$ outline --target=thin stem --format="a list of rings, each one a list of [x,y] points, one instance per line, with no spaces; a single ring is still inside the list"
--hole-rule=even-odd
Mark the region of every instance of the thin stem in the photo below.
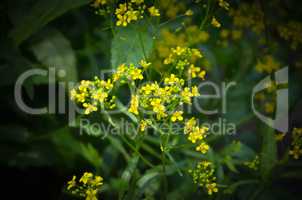
[[[204,18],[200,25],[200,29],[202,30],[208,18],[209,12],[210,10],[211,0],[208,0],[206,13]]]

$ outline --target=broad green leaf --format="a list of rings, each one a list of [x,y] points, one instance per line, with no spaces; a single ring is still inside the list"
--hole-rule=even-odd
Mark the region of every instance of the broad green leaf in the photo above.
[[[73,81],[77,81],[76,59],[75,54],[73,50],[69,41],[65,38],[63,34],[55,30],[49,30],[47,33],[42,35],[30,48],[33,52],[37,59],[37,60],[41,62],[43,66],[48,67],[46,68],[54,67],[58,76],[58,80]]]
[[[52,1],[46,0],[38,0],[26,11],[26,15],[22,16],[19,20],[14,20],[15,22],[13,30],[10,33],[10,35],[13,39],[17,45],[18,45],[51,21],[60,16],[68,11],[81,6],[89,3],[89,0],[50,0]]]
[[[141,59],[145,59],[151,52],[153,45],[153,37],[151,33],[146,26],[141,24],[145,22],[141,20],[141,23],[131,24],[129,26],[116,29],[116,33],[113,38],[111,48],[111,65],[113,69],[119,65],[123,63],[128,64],[132,63],[137,65]]]

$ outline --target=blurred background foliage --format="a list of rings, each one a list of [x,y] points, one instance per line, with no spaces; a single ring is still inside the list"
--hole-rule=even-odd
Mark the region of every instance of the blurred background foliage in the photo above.
[[[171,164],[167,166],[169,189],[167,199],[288,199],[301,199],[301,194],[302,162],[288,157],[288,150],[291,140],[291,130],[280,143],[275,140],[275,131],[267,127],[253,115],[250,105],[250,97],[253,86],[266,75],[255,70],[256,61],[267,54],[273,54],[283,67],[289,65],[290,120],[290,130],[294,127],[301,127],[301,62],[301,46],[292,49],[290,43],[279,36],[274,26],[266,26],[263,34],[258,34],[246,27],[237,27],[232,24],[232,18],[220,10],[215,13],[219,17],[222,27],[219,31],[207,24],[201,29],[186,29],[186,23],[200,24],[205,15],[206,10],[203,6],[208,0],[197,4],[187,1],[177,8],[178,1],[173,2],[162,10],[162,23],[154,21],[151,26],[143,20],[124,28],[111,28],[111,19],[95,14],[88,0],[21,0],[15,1],[3,0],[0,5],[1,21],[0,87],[2,92],[0,106],[2,115],[0,125],[0,155],[2,184],[1,190],[14,200],[18,196],[43,199],[75,199],[63,191],[66,183],[73,174],[81,175],[84,171],[92,171],[103,176],[105,184],[102,188],[101,199],[156,199],[163,198],[161,194],[162,189],[158,142],[152,135],[146,137],[142,153],[156,166],[152,168],[147,167],[139,159],[138,153],[129,147],[134,141],[113,136],[109,136],[105,139],[87,134],[79,135],[79,127],[69,127],[67,114],[28,115],[19,109],[14,100],[14,85],[19,75],[29,69],[46,69],[53,67],[66,70],[66,76],[56,79],[63,82],[90,79],[101,74],[100,70],[112,69],[120,63],[137,62],[146,54],[157,67],[157,74],[164,70],[157,61],[165,56],[165,48],[186,44],[200,48],[205,56],[204,65],[207,70],[207,79],[217,83],[235,81],[239,84],[228,92],[227,113],[200,117],[203,121],[215,123],[222,115],[228,122],[237,124],[237,134],[232,136],[211,135],[208,140],[213,149],[205,156],[216,164],[217,177],[222,188],[215,196],[209,197],[193,183],[187,172],[188,163],[204,157],[193,151],[183,150],[171,152]],[[235,0],[230,2],[234,10],[244,3],[259,3],[262,7],[266,19],[275,22],[271,24],[285,23],[291,20],[301,22],[301,1],[251,1]],[[47,77],[35,77],[26,81],[23,90],[23,98],[30,105],[37,108],[48,104],[48,85],[52,84],[57,87],[58,83],[50,83]],[[185,16],[174,15],[170,8],[186,11],[186,6],[195,12],[189,23]],[[242,36],[236,40],[223,36],[221,29],[236,30],[240,29]],[[256,171],[243,166],[244,162],[253,160],[256,155],[260,155],[260,166]],[[204,100],[200,104],[205,108],[221,108],[221,101]],[[97,122],[105,119],[97,114],[89,117]],[[129,98],[124,90],[120,92],[121,97]],[[211,93],[210,89],[202,93]],[[115,115],[116,120],[121,116]],[[144,44],[143,50],[140,42]]]

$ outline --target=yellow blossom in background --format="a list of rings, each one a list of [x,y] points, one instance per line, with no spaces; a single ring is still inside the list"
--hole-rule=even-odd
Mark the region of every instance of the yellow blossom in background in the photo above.
[[[93,7],[97,8],[101,6],[101,5],[105,5],[107,2],[107,0],[94,0],[91,5]]]
[[[220,32],[220,37],[223,39],[229,38],[228,37],[230,33],[230,31],[226,29],[222,29]]]
[[[190,9],[186,11],[185,14],[187,16],[192,16],[194,14],[192,10]]]
[[[282,141],[284,139],[285,135],[285,133],[276,133],[275,136],[276,141]]]
[[[265,55],[262,59],[258,59],[256,66],[256,71],[260,73],[264,73],[263,72],[267,73],[271,73],[276,70],[280,68],[280,63],[274,59],[271,55]]]
[[[238,40],[242,38],[242,31],[240,30],[232,30],[231,35],[232,33],[232,39],[234,40]]]
[[[220,7],[224,8],[225,10],[229,10],[230,6],[230,4],[225,0],[217,0],[220,2],[218,3]]]
[[[221,27],[221,25],[219,21],[214,17],[213,16],[211,23],[214,27],[219,28]]]
[[[149,8],[148,9],[148,10],[151,16],[160,16],[159,10],[153,6]]]
[[[266,113],[273,113],[275,108],[275,107],[274,103],[268,103],[268,102],[264,104],[264,108]]]
[[[292,132],[292,137],[291,148],[289,152],[289,156],[290,155],[295,159],[299,159],[302,154],[302,128],[294,128]]]
[[[297,21],[289,21],[288,23],[279,25],[277,28],[279,34],[281,38],[285,39],[284,40],[289,42],[290,44],[291,49],[296,50],[302,43],[302,38],[301,34],[302,30],[302,23]]]
[[[295,159],[299,159],[302,154],[302,148],[300,146],[296,145],[289,151],[289,155],[290,155]]]
[[[258,4],[254,3],[254,4],[241,3],[237,9],[230,9],[230,16],[232,17],[234,26],[238,29],[248,28],[252,30],[254,32],[259,35],[264,32],[264,14],[261,8]]]

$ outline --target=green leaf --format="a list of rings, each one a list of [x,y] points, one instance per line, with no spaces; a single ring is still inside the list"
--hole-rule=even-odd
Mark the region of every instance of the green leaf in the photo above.
[[[39,62],[40,61],[46,68],[54,67],[58,76],[59,73],[58,80],[72,81],[76,81],[77,79],[76,59],[75,54],[73,50],[69,41],[65,38],[63,34],[58,31],[54,30],[48,30],[47,33],[43,34],[30,48],[33,52]],[[63,70],[61,74],[59,70]]]
[[[113,38],[111,48],[111,64],[112,68],[116,68],[119,65],[123,63],[128,64],[132,63],[137,65],[141,59],[146,59],[151,52],[153,45],[153,36],[145,25],[143,25],[140,23],[147,24],[142,21],[139,23],[131,24],[127,27],[117,28],[116,33]]]
[[[17,45],[18,45],[51,21],[60,16],[68,11],[78,7],[89,3],[89,0],[50,0],[52,1],[46,0],[38,0],[26,11],[26,15],[22,16],[17,20],[15,18],[15,26],[10,33],[10,35],[13,39]]]

